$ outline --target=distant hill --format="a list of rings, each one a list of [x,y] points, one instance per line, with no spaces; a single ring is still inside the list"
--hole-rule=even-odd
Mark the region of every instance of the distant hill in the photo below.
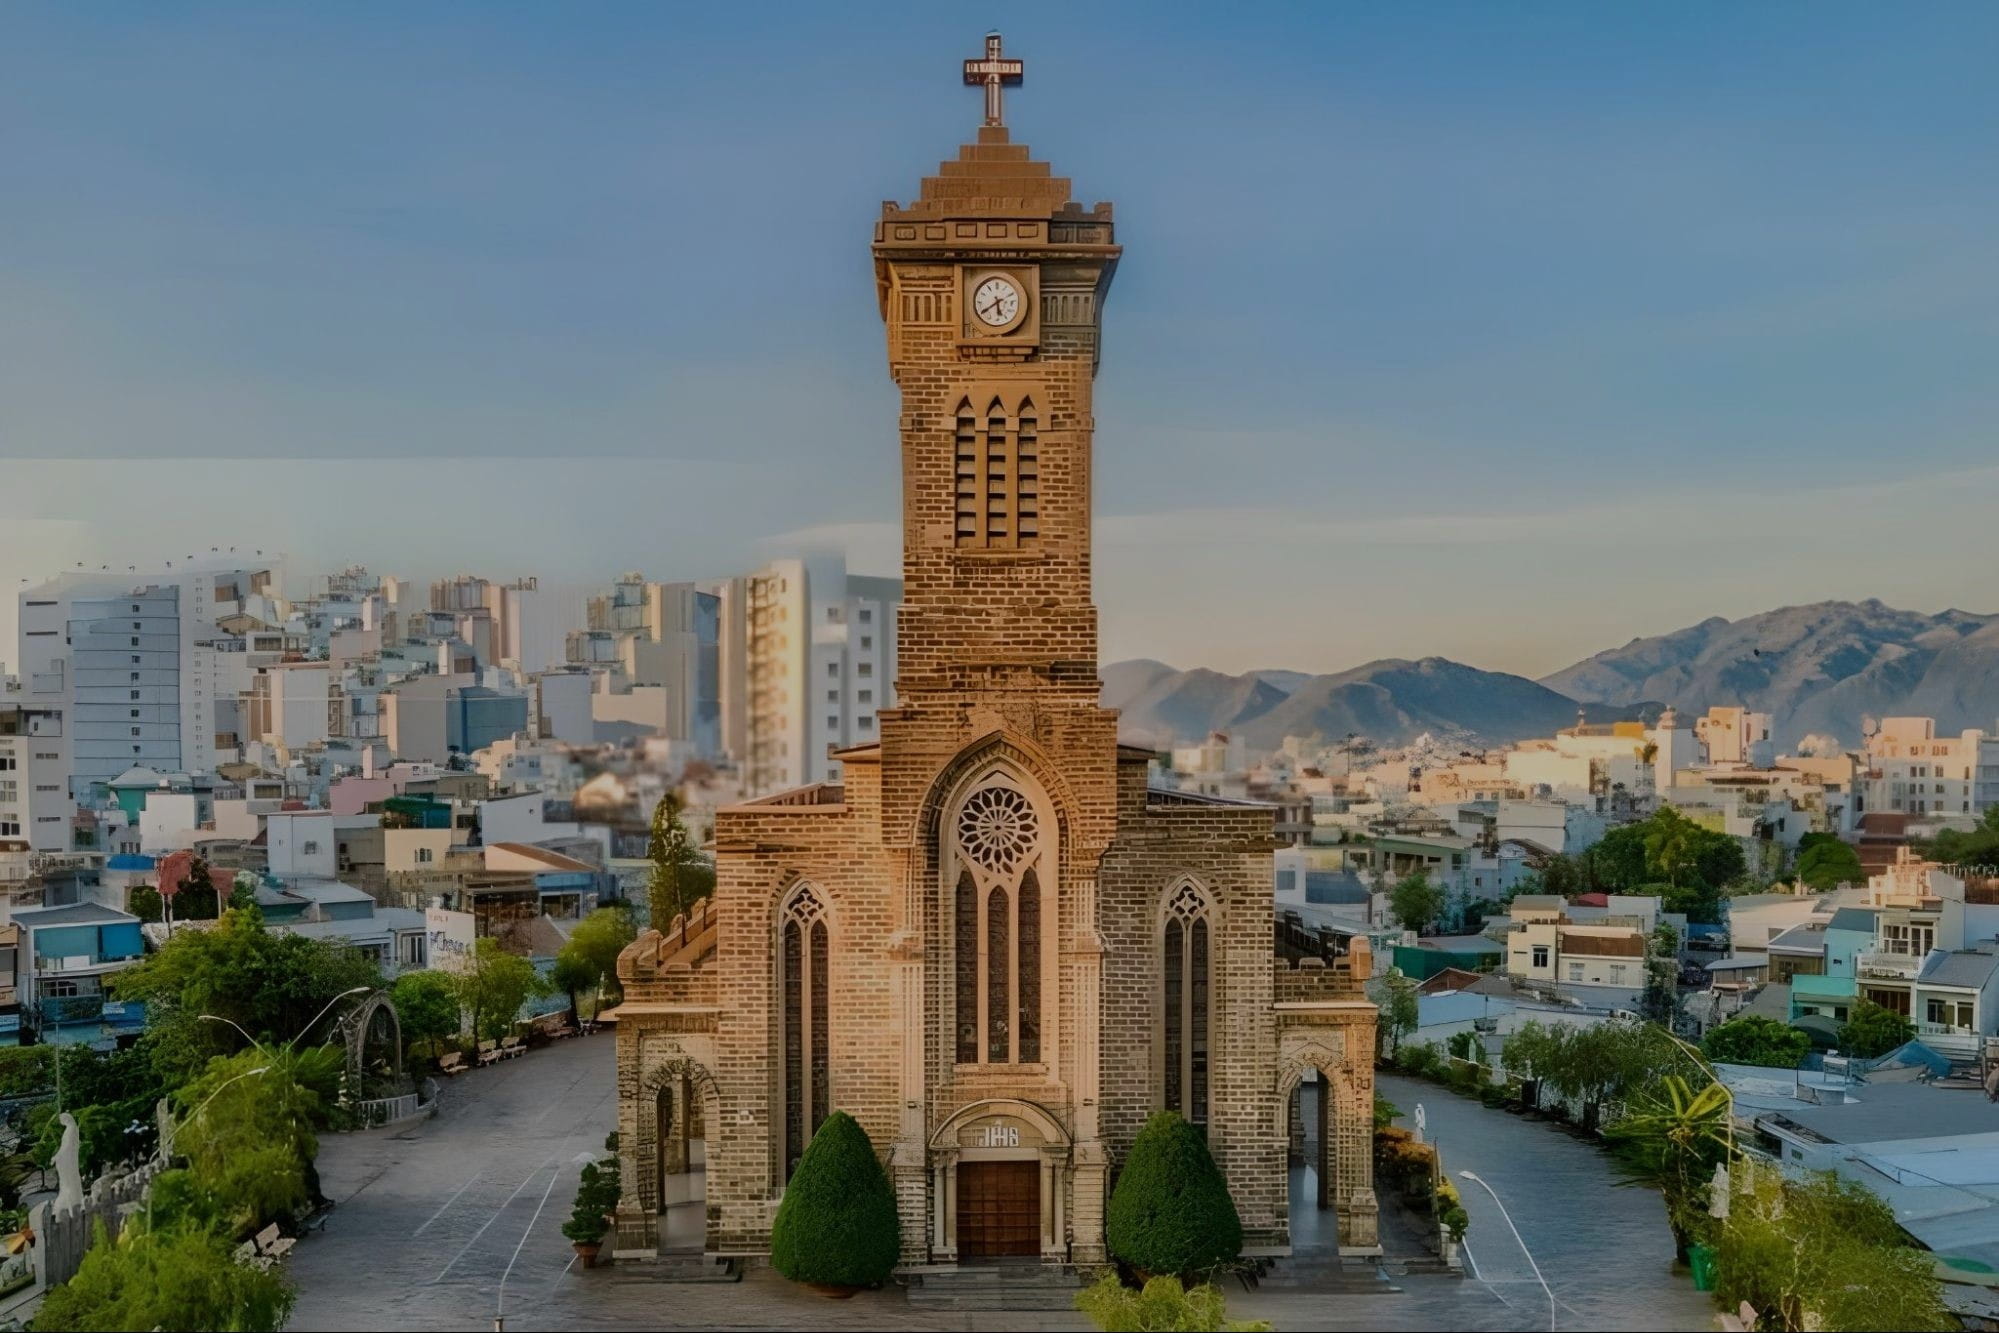
[[[1577,699],[1622,706],[1654,701],[1697,713],[1717,704],[1740,704],[1772,714],[1774,739],[1785,748],[1812,734],[1831,735],[1850,747],[1860,742],[1865,719],[1887,715],[1934,715],[1941,730],[1954,733],[1973,726],[1992,730],[1999,715],[1999,617],[1950,610],[1934,615],[1904,611],[1871,600],[1786,607],[1733,621],[1715,617],[1663,636],[1637,639],[1545,677],[1540,684]]]
[[[1497,745],[1548,734],[1577,720],[1577,702],[1527,678],[1482,670],[1435,656],[1417,661],[1385,659],[1329,676],[1270,670],[1231,675],[1202,668],[1180,671],[1154,661],[1120,662],[1104,668],[1103,702],[1121,711],[1120,734],[1130,742],[1163,746],[1196,743],[1215,730],[1242,737],[1252,751],[1276,749],[1287,736],[1319,736],[1333,742],[1355,733],[1386,745],[1404,744],[1426,733]]]

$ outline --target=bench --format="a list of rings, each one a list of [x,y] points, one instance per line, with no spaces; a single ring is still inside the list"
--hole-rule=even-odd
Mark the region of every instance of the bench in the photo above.
[[[503,1058],[511,1058],[523,1054],[526,1049],[520,1037],[516,1036],[508,1036],[503,1039],[500,1046],[500,1053]]]
[[[446,1054],[439,1059],[439,1071],[449,1076],[454,1076],[464,1071],[467,1067],[464,1055],[460,1052],[453,1051]]]
[[[268,1270],[285,1258],[296,1243],[294,1239],[281,1234],[277,1225],[274,1222],[237,1247],[232,1255],[236,1262],[261,1269]]]
[[[478,1046],[477,1063],[481,1066],[488,1065],[502,1058],[495,1042],[489,1040],[480,1042]]]

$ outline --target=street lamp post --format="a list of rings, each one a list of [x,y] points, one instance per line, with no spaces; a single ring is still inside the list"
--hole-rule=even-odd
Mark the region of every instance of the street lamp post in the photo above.
[[[278,1050],[289,1051],[318,1024],[333,1007],[341,1001],[352,996],[370,991],[373,987],[359,986],[351,988],[336,995],[297,1033]],[[197,1016],[200,1020],[224,1023],[236,1029],[251,1046],[260,1048],[264,1045],[238,1023],[224,1016],[205,1013]]]
[[[1478,1184],[1493,1200],[1510,1231],[1529,1263],[1534,1275],[1548,1297],[1550,1308],[1550,1333],[1557,1328],[1556,1301],[1553,1292],[1502,1201],[1490,1185],[1472,1171],[1462,1170],[1459,1175],[1464,1179]]]

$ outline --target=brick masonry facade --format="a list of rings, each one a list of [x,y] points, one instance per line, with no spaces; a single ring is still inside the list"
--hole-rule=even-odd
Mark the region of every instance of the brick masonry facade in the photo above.
[[[1307,1069],[1330,1079],[1332,1164],[1324,1204],[1337,1208],[1343,1246],[1376,1244],[1369,1153],[1375,1012],[1359,990],[1366,954],[1314,967],[1273,962],[1272,809],[1147,791],[1145,753],[1118,747],[1115,714],[1100,707],[1090,570],[1092,398],[1103,302],[1120,256],[1107,203],[1086,209],[1001,126],[987,126],[906,205],[884,204],[873,251],[891,375],[900,389],[905,544],[896,708],[881,711],[879,744],[841,752],[844,780],[724,810],[715,818],[716,896],[704,912],[637,940],[619,961],[625,998],[616,1015],[623,1197],[615,1252],[634,1258],[660,1251],[663,1178],[687,1167],[692,1138],[705,1146],[705,1250],[762,1255],[786,1171],[787,1098],[851,1112],[881,1150],[901,1203],[905,1263],[959,1258],[958,1178],[966,1162],[1034,1162],[1040,1183],[1040,1254],[1052,1261],[1102,1261],[1104,1213],[1116,1171],[1141,1123],[1163,1100],[1163,937],[1169,895],[1190,885],[1205,907],[1208,935],[1208,1133],[1254,1247],[1288,1244],[1287,1105]],[[826,931],[824,1014],[786,1006],[783,931],[801,901]],[[1004,849],[968,843],[967,802],[995,788],[1018,794]],[[1022,299],[1010,319],[985,321],[971,309],[971,292],[997,275]],[[968,993],[959,971],[977,933],[978,985]],[[824,1076],[799,1074],[814,1041],[824,1042]],[[987,1040],[1018,1053],[993,1061]]]

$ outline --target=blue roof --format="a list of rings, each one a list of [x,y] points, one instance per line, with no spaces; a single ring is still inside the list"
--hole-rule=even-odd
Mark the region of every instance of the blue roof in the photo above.
[[[1874,930],[1877,914],[1876,909],[1855,907],[1844,907],[1836,910],[1826,925],[1828,929],[1852,931],[1871,934]]]
[[[106,863],[106,869],[117,871],[150,871],[156,869],[157,863],[155,858],[141,854],[121,853],[109,857]]]

